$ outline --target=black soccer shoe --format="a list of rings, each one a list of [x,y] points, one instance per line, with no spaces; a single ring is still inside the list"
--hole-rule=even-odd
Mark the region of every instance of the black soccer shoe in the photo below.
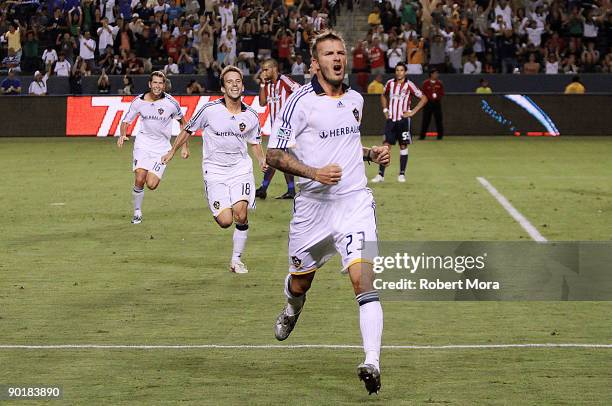
[[[267,192],[265,188],[264,189],[263,186],[257,189],[256,188],[255,196],[260,199],[265,200],[267,196]]]
[[[381,387],[381,382],[380,373],[378,369],[373,365],[369,364],[362,364],[358,366],[358,375],[360,380],[364,382],[366,389],[370,395],[375,392],[377,395]]]
[[[295,191],[287,191],[287,192],[280,196],[276,197],[276,199],[289,199],[293,200],[295,197]]]

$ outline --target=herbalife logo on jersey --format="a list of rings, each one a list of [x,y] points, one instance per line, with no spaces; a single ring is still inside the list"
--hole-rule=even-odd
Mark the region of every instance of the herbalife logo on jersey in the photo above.
[[[321,139],[325,139],[329,137],[335,137],[352,134],[359,133],[359,128],[358,124],[353,126],[347,126],[334,129],[330,130],[322,130],[318,133]]]
[[[160,115],[162,115],[164,113],[164,109],[162,108],[158,108],[158,110],[157,110]]]

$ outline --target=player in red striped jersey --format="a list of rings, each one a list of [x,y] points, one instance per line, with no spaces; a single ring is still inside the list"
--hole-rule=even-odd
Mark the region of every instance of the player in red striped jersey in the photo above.
[[[262,107],[267,105],[269,109],[270,118],[272,125],[285,102],[291,94],[299,88],[300,84],[296,82],[287,76],[279,74],[278,63],[273,59],[269,59],[263,62],[261,72],[259,76],[260,87],[259,98],[259,103]],[[269,167],[264,176],[262,184],[256,191],[256,196],[264,200],[267,195],[267,189],[276,171],[273,167]],[[295,195],[294,176],[289,174],[285,174],[288,189],[286,193],[278,197],[280,199],[293,199]]]
[[[381,102],[386,119],[384,134],[384,145],[392,146],[398,141],[400,149],[400,172],[398,178],[398,182],[405,182],[405,172],[408,160],[408,145],[412,143],[410,131],[410,118],[423,108],[427,102],[427,98],[415,84],[406,78],[407,69],[404,63],[398,63],[395,68],[395,78],[387,81],[381,98]],[[370,181],[376,183],[384,181],[384,177],[385,167],[381,165],[379,169],[379,174]],[[420,99],[417,105],[412,110],[410,100],[412,95]]]

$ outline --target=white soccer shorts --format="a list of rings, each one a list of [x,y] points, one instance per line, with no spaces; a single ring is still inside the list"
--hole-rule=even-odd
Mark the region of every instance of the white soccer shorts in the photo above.
[[[166,153],[162,154],[141,149],[134,149],[133,154],[133,171],[136,171],[136,169],[144,169],[155,174],[159,179],[161,179],[166,168],[166,165],[161,163],[161,159]]]
[[[235,204],[241,201],[246,201],[250,210],[255,209],[255,185],[253,173],[249,173],[226,179],[213,179],[205,177],[204,182],[205,195],[208,201],[209,207],[214,217],[217,217],[223,210],[231,208]]]
[[[315,271],[326,263],[335,253],[339,253],[342,258],[343,271],[353,264],[360,262],[373,262],[374,257],[378,255],[377,242],[377,234],[375,214],[375,202],[370,188],[348,194],[340,198],[336,196],[325,199],[309,197],[298,194],[294,201],[294,213],[290,224],[288,253],[289,259],[289,272],[293,274],[303,274]]]

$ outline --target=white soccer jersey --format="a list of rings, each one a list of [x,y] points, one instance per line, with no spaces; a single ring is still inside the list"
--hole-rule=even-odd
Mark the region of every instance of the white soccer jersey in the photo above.
[[[391,79],[385,84],[384,91],[384,95],[388,97],[389,118],[393,121],[398,121],[402,119],[402,114],[410,109],[410,99],[412,94],[419,98],[422,98],[422,92],[414,83],[406,79],[402,82],[400,82],[395,79]]]
[[[185,127],[185,131],[194,132],[202,128],[203,152],[203,160],[202,165],[205,178],[229,178],[244,174],[252,173],[253,164],[247,150],[247,143],[254,144],[261,144],[261,132],[258,115],[255,110],[243,103],[241,112],[237,114],[230,113],[225,104],[226,99],[222,98],[206,104],[194,115]]]
[[[141,149],[155,153],[164,154],[171,149],[170,141],[172,134],[172,121],[175,119],[181,119],[183,115],[179,104],[173,97],[166,93],[164,93],[161,98],[155,101],[146,101],[143,93],[133,100],[128,110],[123,117],[122,122],[130,123],[140,114],[141,124],[140,129],[136,135],[136,140],[134,146],[135,149]]]
[[[265,88],[267,99],[267,103],[269,107],[270,119],[273,123],[289,96],[300,88],[300,84],[294,81],[290,78],[284,75],[280,75],[280,76],[275,83],[267,83]]]
[[[366,187],[367,182],[364,165],[360,131],[360,122],[362,117],[363,97],[356,91],[347,88],[342,96],[337,98],[326,96],[315,75],[309,84],[304,86],[290,96],[273,125],[268,147],[282,149],[291,148],[291,152],[302,162],[312,167],[320,168],[333,163],[338,164],[342,169],[342,177],[338,185],[325,185],[307,178],[297,178],[301,194],[327,197],[340,196]]]

